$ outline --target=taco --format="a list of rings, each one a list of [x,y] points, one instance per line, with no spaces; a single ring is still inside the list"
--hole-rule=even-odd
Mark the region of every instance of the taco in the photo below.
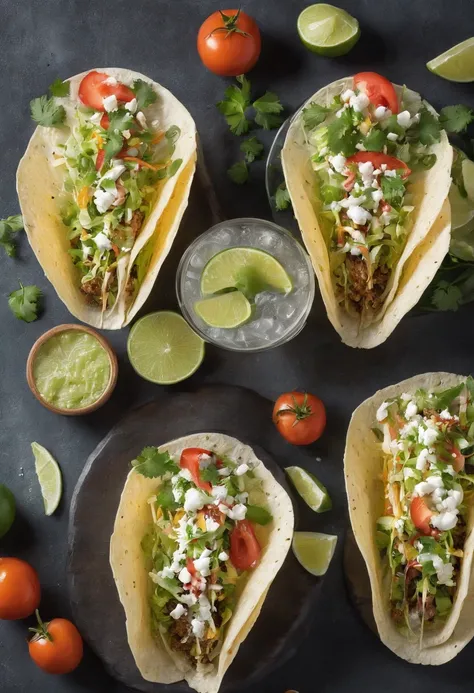
[[[148,681],[171,683],[184,679],[199,693],[216,693],[227,670],[259,615],[268,590],[290,547],[294,523],[293,510],[289,496],[248,446],[226,435],[201,433],[181,438],[159,448],[147,447],[134,462],[121,497],[110,546],[110,561],[119,595],[125,611],[128,641],[140,674]]]
[[[149,295],[159,269],[170,249],[186,207],[196,164],[196,131],[194,122],[187,110],[167,89],[138,73],[116,67],[85,72],[51,86],[51,92],[59,96],[41,97],[31,102],[32,115],[39,124],[18,167],[17,188],[26,231],[31,246],[51,283],[72,314],[82,321],[97,327],[116,329],[128,323]]]
[[[451,179],[452,148],[434,110],[414,91],[395,85],[376,73],[360,73],[354,77],[339,80],[318,91],[298,112],[290,125],[282,152],[282,162],[286,184],[306,247],[311,257],[329,319],[347,345],[371,349],[386,339],[406,312],[418,301],[448,250],[450,237],[450,209],[447,200]],[[407,280],[404,274],[407,263],[414,252],[422,247],[436,224],[436,233],[420,255],[431,250],[429,260],[422,260],[422,278]],[[402,296],[403,309],[393,310],[394,298]]]
[[[474,379],[447,373],[429,373],[414,377],[380,391],[360,405],[353,414],[347,434],[344,465],[350,518],[356,540],[366,564],[371,585],[373,611],[380,638],[394,653],[410,662],[425,664],[441,664],[453,658],[474,636],[473,617],[467,618],[474,595],[474,588],[470,585],[474,544],[474,475],[467,470],[474,451]]]

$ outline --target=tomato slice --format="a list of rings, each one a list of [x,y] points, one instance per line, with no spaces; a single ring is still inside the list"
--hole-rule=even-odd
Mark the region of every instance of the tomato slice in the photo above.
[[[243,520],[237,522],[235,527],[230,534],[230,559],[235,568],[244,571],[249,569],[255,567],[261,555],[261,549],[255,534],[252,524],[247,520]]]
[[[108,114],[106,113],[105,112],[101,118],[100,122],[100,126],[105,130],[109,129],[110,124],[110,120]]]
[[[96,171],[100,171],[103,165],[105,157],[105,151],[106,150],[102,149],[98,151],[98,152],[96,160]]]
[[[433,514],[423,497],[416,496],[412,500],[410,508],[410,516],[416,528],[424,535],[430,535],[432,530],[429,521]]]
[[[103,103],[103,99],[108,96],[115,95],[118,101],[125,102],[131,101],[136,96],[130,89],[119,82],[117,85],[103,84],[110,77],[105,73],[91,71],[81,81],[78,92],[79,98],[84,105],[99,111],[105,111]]]
[[[375,106],[384,106],[390,109],[394,113],[398,113],[399,110],[397,94],[393,85],[388,79],[374,72],[359,72],[354,77],[354,86],[360,90],[366,93],[371,103]]]
[[[210,455],[214,454],[211,451],[199,448],[190,448],[183,450],[180,460],[180,467],[184,469],[188,469],[191,473],[194,482],[198,487],[207,492],[211,492],[212,486],[209,482],[201,480],[200,475],[200,463],[199,465],[200,456],[204,454]]]
[[[405,162],[389,155],[379,152],[367,152],[361,151],[347,158],[346,164],[371,162],[375,168],[380,169],[381,165],[385,164],[388,170],[403,170],[402,178],[407,178],[411,173],[411,171]]]

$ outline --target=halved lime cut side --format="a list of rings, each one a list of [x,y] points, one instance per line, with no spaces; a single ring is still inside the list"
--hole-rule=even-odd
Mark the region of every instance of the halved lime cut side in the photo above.
[[[313,475],[300,467],[292,466],[285,469],[298,493],[312,510],[319,513],[327,511],[332,508],[332,502],[325,486]]]
[[[58,464],[51,454],[40,444],[33,442],[31,446],[35,460],[35,467],[40,485],[44,503],[45,513],[48,516],[52,515],[59,505],[62,493],[62,478],[60,469]]]
[[[205,351],[204,342],[191,328],[179,314],[169,311],[149,313],[137,321],[133,326],[128,337],[127,348],[129,359],[136,372],[145,379],[157,384],[174,384],[191,376],[202,363]]]
[[[270,289],[287,294],[293,289],[291,280],[281,263],[268,253],[259,249],[250,247],[235,247],[221,251],[211,258],[203,269],[201,280],[201,291],[203,295],[207,295],[220,292],[227,289],[236,288],[243,292],[248,297],[252,297],[261,292]]]
[[[200,300],[193,305],[196,312],[206,324],[212,327],[223,328],[235,328],[245,323],[250,317],[252,313],[251,305],[243,293],[239,291],[232,291],[227,293]]]
[[[328,57],[335,57],[344,55],[350,51],[357,42],[360,36],[360,29],[358,21],[344,10],[325,3],[319,3],[306,7],[300,14],[297,21],[297,28],[301,41],[309,50]]]
[[[457,82],[470,82],[474,81],[474,37],[472,37],[456,45],[427,63],[426,65],[429,70],[435,74],[447,80]]]
[[[295,532],[294,534],[292,546],[295,557],[304,568],[314,576],[321,576],[325,574],[329,566],[335,550],[338,536],[315,532]]]

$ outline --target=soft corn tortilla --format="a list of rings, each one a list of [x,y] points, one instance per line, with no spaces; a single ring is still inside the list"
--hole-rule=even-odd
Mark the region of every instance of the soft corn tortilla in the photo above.
[[[383,513],[384,487],[381,479],[382,463],[382,453],[380,443],[371,431],[376,419],[376,412],[382,402],[405,392],[413,393],[419,388],[434,390],[449,388],[465,380],[465,376],[441,372],[419,375],[379,391],[360,405],[353,413],[347,435],[344,462],[345,479],[350,518],[354,535],[367,567],[371,587],[373,612],[379,635],[383,643],[401,658],[413,663],[439,665],[451,660],[474,637],[474,621],[470,610],[474,600],[474,580],[470,577],[474,547],[474,506],[469,510],[463,560],[452,610],[443,627],[436,630],[425,630],[422,647],[402,635],[395,625],[390,614],[389,590],[391,573],[386,568],[375,542],[376,522]]]
[[[288,131],[282,151],[282,163],[287,187],[303,239],[312,261],[329,319],[345,343],[352,347],[373,348],[386,340],[401,319],[419,299],[433,277],[449,246],[450,234],[450,213],[446,202],[451,181],[452,150],[445,131],[441,131],[441,140],[429,150],[437,156],[436,163],[430,170],[413,174],[410,184],[415,209],[412,215],[412,226],[404,249],[391,278],[390,290],[380,310],[372,317],[372,321],[366,320],[362,323],[360,317],[349,315],[337,300],[330,265],[329,252],[318,217],[322,209],[322,204],[317,196],[316,175],[312,169],[302,127],[302,110],[295,117]],[[335,82],[320,90],[306,102],[305,106],[312,102],[328,106],[335,96],[352,87],[353,81],[350,77]],[[424,252],[419,252],[422,269],[415,278],[406,274],[406,265],[416,249],[420,249],[436,222],[437,235],[442,236],[436,244],[432,235],[429,258],[423,258]],[[414,91],[404,89],[404,103],[419,102],[420,98]],[[398,96],[402,94],[402,87],[395,85]],[[394,299],[401,296],[395,309]]]
[[[128,641],[137,666],[144,679],[160,683],[170,683],[185,679],[190,687],[201,693],[217,693],[226,672],[260,613],[267,591],[281,566],[290,547],[294,524],[293,508],[289,496],[257,457],[250,447],[227,435],[212,433],[201,433],[181,438],[160,447],[161,451],[167,450],[172,457],[179,459],[182,450],[189,447],[201,447],[255,465],[254,474],[262,480],[266,504],[274,519],[270,525],[255,528],[262,550],[262,557],[257,567],[251,572],[238,599],[237,607],[226,629],[220,654],[213,662],[213,670],[193,668],[187,659],[167,650],[163,641],[154,637],[151,630],[148,597],[151,584],[140,541],[150,528],[151,514],[148,499],[156,494],[161,480],[146,478],[132,470],[128,475],[119,505],[110,546],[110,561],[119,596],[125,611]]]
[[[158,121],[160,130],[166,131],[171,125],[177,125],[182,130],[172,158],[184,160],[176,175],[156,183],[156,198],[131,251],[119,260],[117,273],[119,288],[115,305],[103,313],[99,307],[89,305],[80,289],[80,272],[74,265],[69,254],[68,228],[62,223],[60,211],[63,193],[64,171],[51,165],[51,156],[56,147],[68,139],[74,119],[74,109],[78,102],[78,91],[80,83],[88,71],[70,78],[70,97],[57,100],[66,108],[66,125],[62,128],[37,127],[20,162],[17,173],[17,190],[26,232],[31,246],[47,277],[53,285],[59,297],[75,317],[93,326],[108,329],[119,329],[128,323],[149,295],[159,270],[171,247],[187,204],[196,164],[196,130],[194,121],[187,110],[167,89],[139,73],[120,68],[95,68],[100,72],[104,72],[129,86],[137,79],[143,79],[152,86],[158,97],[155,103],[145,109],[148,122]],[[151,257],[145,277],[131,306],[127,305],[123,294],[132,264],[148,242],[153,246],[150,250]]]

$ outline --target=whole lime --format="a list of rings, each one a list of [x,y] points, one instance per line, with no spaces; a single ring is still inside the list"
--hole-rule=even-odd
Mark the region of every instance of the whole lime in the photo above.
[[[14,520],[16,505],[14,495],[7,487],[0,483],[0,538],[2,538],[9,530]]]

